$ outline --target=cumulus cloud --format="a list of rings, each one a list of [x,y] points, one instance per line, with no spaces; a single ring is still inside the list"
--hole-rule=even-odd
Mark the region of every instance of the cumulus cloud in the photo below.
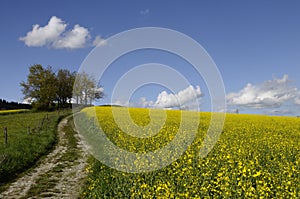
[[[26,99],[22,99],[24,100],[20,103],[25,104],[30,104],[35,101],[34,99],[30,98],[24,98]]]
[[[104,87],[97,87],[99,88],[95,88],[95,92],[104,92]]]
[[[297,105],[300,105],[300,93],[298,97],[294,99],[294,103]]]
[[[86,44],[90,38],[90,35],[88,29],[85,28],[80,26],[81,25],[76,24],[72,30],[65,32],[65,34],[57,38],[52,44],[54,48],[59,48],[57,49],[63,48],[74,49],[78,48],[82,48],[86,46]]]
[[[100,37],[102,36],[96,36],[93,42],[93,46],[98,46],[105,45],[106,44],[106,40],[102,38]]]
[[[175,94],[169,93],[168,93],[165,91],[161,92],[157,97],[157,99],[155,103],[154,102],[154,107],[161,108],[171,108],[175,107],[188,109],[187,108],[187,106],[186,106],[188,103],[193,101],[196,100],[204,95],[201,90],[200,87],[201,86],[196,86],[196,88],[195,88],[191,85],[186,88],[187,89],[182,90]]]
[[[261,84],[253,85],[249,83],[242,89],[236,93],[229,93],[227,96],[227,101],[229,105],[235,105],[252,108],[257,108],[255,109],[261,108],[280,107],[284,103],[290,100],[295,99],[298,95],[297,88],[291,85],[291,81],[289,80],[288,75],[285,75],[281,78],[274,78],[271,80],[266,81]]]
[[[148,100],[144,97],[141,97],[139,103],[138,101],[138,106],[143,107],[153,107],[154,103],[153,101],[146,101]]]
[[[200,86],[198,86],[194,87],[191,85],[175,94],[171,93],[167,93],[166,91],[161,91],[163,92],[159,93],[155,102],[150,100],[148,101],[145,97],[141,97],[139,101],[137,102],[131,102],[124,100],[120,100],[120,99],[113,102],[112,104],[117,105],[126,106],[137,107],[158,108],[168,109],[177,108],[187,110],[199,110],[199,108],[198,99],[205,95],[201,92]]]
[[[140,101],[130,101],[122,99],[118,99],[112,102],[111,104],[116,105],[130,107],[134,107],[153,108],[154,103],[152,102],[154,101],[146,101],[148,100],[144,97],[142,97],[138,100]]]
[[[18,38],[22,41],[29,47],[36,47],[47,46],[51,48],[60,49],[75,49],[87,47],[91,39],[90,33],[88,29],[77,24],[70,30],[67,30],[67,24],[61,19],[55,16],[52,16],[49,21],[47,25],[41,26],[37,24],[33,25],[32,31],[27,32],[26,36]],[[97,36],[93,43],[94,46],[100,43],[106,41]]]
[[[33,27],[31,31],[27,33],[25,37],[20,37],[20,40],[25,42],[26,45],[31,47],[32,46],[36,47],[41,46],[43,46],[53,42],[56,41],[65,30],[67,25],[60,19],[55,16],[52,16],[47,25],[43,27],[37,24],[33,25]]]

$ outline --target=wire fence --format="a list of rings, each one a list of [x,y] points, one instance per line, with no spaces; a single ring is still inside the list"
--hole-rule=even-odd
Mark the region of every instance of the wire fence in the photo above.
[[[17,113],[6,115],[0,115],[0,128],[3,132],[3,143],[7,146],[9,142],[11,135],[16,134],[16,132],[20,133],[21,132],[30,136],[32,134],[41,133],[43,129],[44,129],[48,128],[50,124],[53,124],[53,120],[54,120],[59,116],[65,114],[65,112],[63,111],[55,111],[57,112],[41,113],[34,113],[30,112],[22,113]],[[2,159],[0,155],[0,164]],[[0,143],[1,145],[1,140]]]

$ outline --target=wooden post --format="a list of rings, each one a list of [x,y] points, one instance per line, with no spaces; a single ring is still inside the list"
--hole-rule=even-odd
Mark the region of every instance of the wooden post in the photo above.
[[[38,129],[37,127],[38,133],[40,133],[42,127],[41,120],[38,125]]]
[[[27,129],[27,134],[30,134],[30,126],[28,126]]]
[[[4,133],[5,145],[9,144],[8,143],[8,138],[7,127],[4,127]]]
[[[42,129],[45,121],[45,117],[44,116],[41,123],[41,127]]]

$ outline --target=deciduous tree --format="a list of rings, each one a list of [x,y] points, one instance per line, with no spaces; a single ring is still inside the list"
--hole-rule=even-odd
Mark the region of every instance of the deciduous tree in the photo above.
[[[67,107],[71,102],[72,97],[73,85],[75,80],[75,76],[76,76],[75,72],[72,73],[68,70],[64,69],[60,69],[57,73],[56,77],[57,89],[57,97],[58,107]]]
[[[74,71],[73,73],[68,70],[64,69],[59,69],[57,73],[54,73],[52,67],[44,68],[41,64],[37,64],[29,67],[29,74],[26,82],[21,82],[22,91],[24,95],[24,99],[28,98],[33,100],[35,102],[33,104],[35,108],[40,109],[48,109],[55,106],[57,102],[58,108],[70,106],[73,96],[75,99],[77,104],[83,104],[85,105],[92,104],[94,100],[102,98],[104,96],[103,92],[103,88],[97,84],[93,77],[88,75],[87,73],[82,73],[76,74]]]
[[[32,66],[29,69],[29,74],[26,82],[21,82],[22,89],[23,95],[24,93],[24,98],[30,98],[34,100],[34,104],[36,108],[40,109],[49,108],[50,106],[56,98],[57,91],[56,78],[55,74],[50,66],[46,68],[45,68],[41,65],[37,64]]]

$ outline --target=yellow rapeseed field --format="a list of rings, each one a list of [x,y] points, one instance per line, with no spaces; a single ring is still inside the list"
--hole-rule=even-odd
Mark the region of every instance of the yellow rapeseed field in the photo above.
[[[16,109],[14,110],[0,110],[0,115],[3,115],[15,113],[21,113],[30,111],[27,109]]]
[[[82,198],[300,198],[300,119],[293,117],[276,117],[257,115],[227,114],[224,128],[220,137],[213,149],[206,157],[200,158],[199,151],[209,125],[211,114],[190,112],[191,121],[195,114],[200,114],[200,122],[196,137],[188,149],[176,160],[169,165],[158,170],[140,173],[123,172],[110,167],[94,158],[90,159],[89,166],[85,169],[88,174],[88,180],[82,194]],[[122,128],[128,123],[127,129],[123,130],[116,123],[111,107],[98,107],[94,108],[87,108],[83,110],[76,121],[79,130],[89,134],[93,139],[87,141],[103,152],[115,157],[112,151],[106,149],[97,138],[97,132],[100,128],[112,143],[122,149],[134,153],[146,153],[157,150],[167,145],[175,136],[179,128],[182,115],[182,111],[172,111],[154,110],[153,118],[159,121],[166,112],[164,125],[158,128],[154,126],[148,127],[150,123],[149,109],[129,108],[130,115],[135,124],[146,131],[158,131],[151,136],[142,138],[133,136],[128,131],[136,131],[132,124],[125,119]],[[115,161],[119,164],[126,162],[126,157],[121,161],[116,157]],[[185,127],[186,136],[189,136],[189,127]],[[125,108],[113,108],[122,112]],[[92,119],[95,110],[97,120]],[[141,135],[149,133],[140,131]],[[135,167],[141,167],[145,165],[139,164]]]

